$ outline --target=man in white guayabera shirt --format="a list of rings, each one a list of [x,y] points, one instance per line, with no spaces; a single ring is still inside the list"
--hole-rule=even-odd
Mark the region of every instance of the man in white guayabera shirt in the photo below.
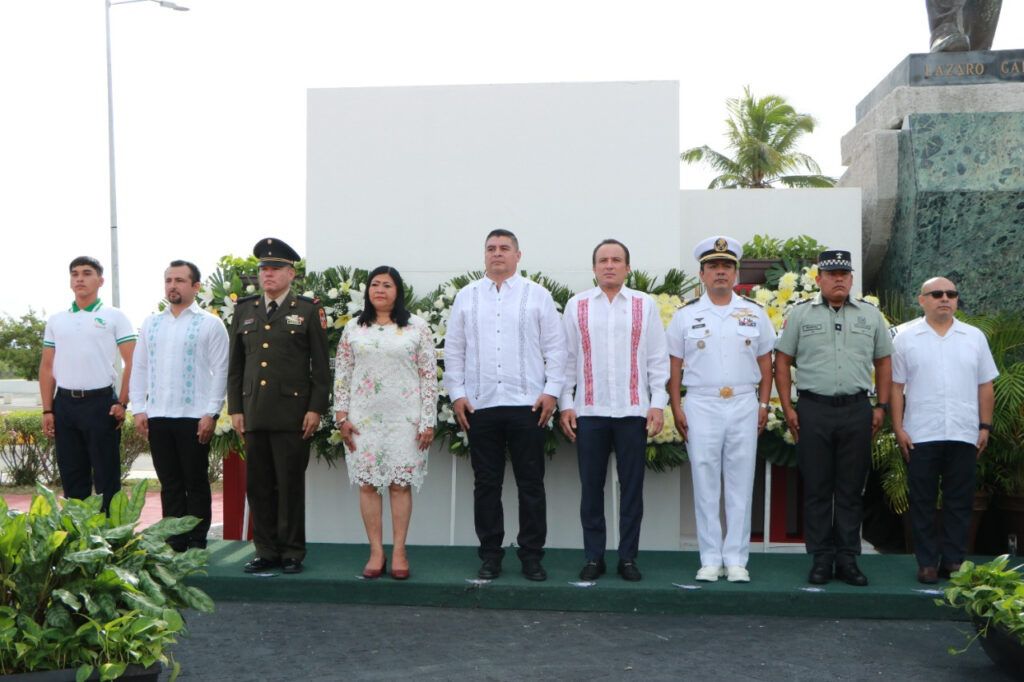
[[[959,295],[956,286],[946,278],[936,277],[923,282],[918,300],[924,312],[924,319],[899,333],[893,341],[891,416],[894,434],[908,464],[909,499],[914,548],[919,567],[917,577],[920,582],[930,584],[958,569],[965,558],[975,484],[976,460],[987,446],[994,408],[994,379],[999,375],[985,336],[979,329],[955,319]],[[940,476],[942,495],[941,539],[935,530],[935,512]]]
[[[192,547],[204,548],[211,521],[211,491],[208,476],[208,457],[211,439],[225,396],[229,342],[227,331],[219,318],[201,309],[195,301],[201,285],[199,269],[190,262],[175,259],[164,272],[164,286],[168,307],[144,320],[134,355],[130,394],[136,428],[149,440],[153,461],[161,487],[162,512],[164,517],[196,516],[201,522],[189,532],[169,538],[167,543],[178,552]]]
[[[451,399],[456,420],[468,437],[474,477],[474,518],[482,565],[477,575],[484,580],[499,577],[503,555],[504,521],[501,498],[507,450],[518,488],[519,514],[518,554],[526,579],[541,581],[547,577],[541,563],[546,536],[546,500],[543,480],[545,432],[563,383],[566,348],[561,319],[549,291],[517,273],[521,254],[515,234],[502,228],[489,233],[485,241],[485,276],[463,288],[456,296],[451,312],[444,345],[444,385]]]
[[[605,572],[606,524],[604,512],[605,483],[610,453],[615,450],[620,493],[619,543],[617,572],[625,581],[640,581],[642,576],[636,563],[643,510],[643,492],[647,439],[662,430],[668,397],[665,386],[669,375],[669,360],[664,329],[656,304],[649,295],[624,286],[631,269],[628,247],[615,239],[607,239],[598,244],[591,257],[597,286],[576,295],[567,303],[563,319],[568,345],[566,380],[560,400],[560,426],[567,437],[577,445],[581,493],[580,515],[584,538],[585,563],[579,579],[592,582]]]

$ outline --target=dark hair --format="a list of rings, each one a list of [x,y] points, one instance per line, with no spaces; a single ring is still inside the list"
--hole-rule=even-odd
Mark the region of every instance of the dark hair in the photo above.
[[[734,268],[738,270],[739,266],[736,262],[730,259],[726,258],[719,259],[710,259],[704,262],[700,263],[699,272],[703,273],[706,264],[712,262],[723,262],[734,267]]]
[[[519,250],[519,244],[518,239],[514,233],[505,229],[498,228],[489,232],[485,239],[485,243],[494,237],[505,237],[511,239],[516,249]]]
[[[396,290],[395,304],[390,313],[391,320],[399,327],[408,326],[410,314],[406,307],[405,300],[405,291],[403,281],[398,271],[390,266],[382,265],[371,271],[367,277],[364,298],[364,307],[358,317],[358,326],[370,326],[376,322],[376,311],[370,299],[370,284],[376,276],[386,274],[393,279]]]
[[[199,282],[201,278],[199,269],[196,265],[188,261],[182,260],[174,260],[169,263],[169,268],[178,267],[188,267],[190,271],[190,277],[192,285]]]
[[[69,272],[79,266],[88,266],[93,268],[101,277],[103,274],[103,267],[97,259],[87,256],[79,256],[72,260],[69,266]]]
[[[621,247],[625,254],[625,261],[626,265],[630,265],[630,253],[628,248],[621,242],[615,239],[610,238],[602,240],[594,249],[592,256],[592,265],[596,265],[596,255],[601,246],[608,245],[617,245]]]

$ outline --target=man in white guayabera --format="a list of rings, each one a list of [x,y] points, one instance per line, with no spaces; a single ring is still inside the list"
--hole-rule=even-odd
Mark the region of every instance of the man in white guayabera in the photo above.
[[[445,340],[444,384],[452,401],[456,420],[468,437],[474,477],[474,519],[482,564],[477,575],[484,580],[499,577],[503,555],[504,521],[501,497],[507,451],[517,484],[519,508],[518,554],[526,579],[541,581],[548,577],[541,563],[546,536],[546,502],[543,478],[546,427],[554,411],[563,382],[566,351],[561,319],[549,291],[519,274],[517,268],[522,254],[516,236],[506,229],[491,230],[485,241],[485,276],[461,289],[453,303]]]

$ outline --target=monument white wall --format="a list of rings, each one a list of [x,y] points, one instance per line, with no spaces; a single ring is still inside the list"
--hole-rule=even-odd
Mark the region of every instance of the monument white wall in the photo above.
[[[519,236],[523,253],[522,268],[543,272],[577,288],[591,284],[590,256],[593,245],[607,236],[623,239],[646,269],[663,270],[673,266],[678,248],[678,82],[619,82],[593,83],[319,89],[308,91],[307,260],[312,270],[342,263],[370,269],[381,264],[394,265],[420,294],[454,275],[482,268],[484,236],[495,227],[510,229]]]

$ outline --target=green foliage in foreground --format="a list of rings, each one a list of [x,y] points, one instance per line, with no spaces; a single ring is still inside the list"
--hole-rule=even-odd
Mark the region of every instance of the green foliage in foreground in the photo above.
[[[949,648],[949,653],[956,654],[965,652],[977,638],[987,636],[990,627],[997,626],[1024,645],[1024,582],[1018,566],[1008,569],[1009,555],[1003,555],[985,564],[975,564],[970,561],[963,562],[961,569],[951,575],[950,584],[945,590],[945,599],[935,599],[937,605],[963,609],[976,625],[977,631],[968,637],[968,643],[963,649]]]
[[[195,549],[176,554],[165,542],[168,537],[190,530],[200,521],[194,517],[166,518],[139,533],[135,529],[144,503],[147,484],[144,480],[128,495],[120,491],[113,497],[108,515],[101,511],[102,498],[98,495],[85,500],[57,500],[53,493],[40,485],[28,513],[12,512],[0,498],[0,674],[74,668],[80,681],[97,670],[102,680],[116,679],[132,663],[146,668],[156,663],[174,666],[173,679],[179,670],[165,650],[186,630],[179,608],[193,608],[207,613],[213,610],[213,601],[204,592],[183,582],[187,576],[206,572],[207,551]]]

